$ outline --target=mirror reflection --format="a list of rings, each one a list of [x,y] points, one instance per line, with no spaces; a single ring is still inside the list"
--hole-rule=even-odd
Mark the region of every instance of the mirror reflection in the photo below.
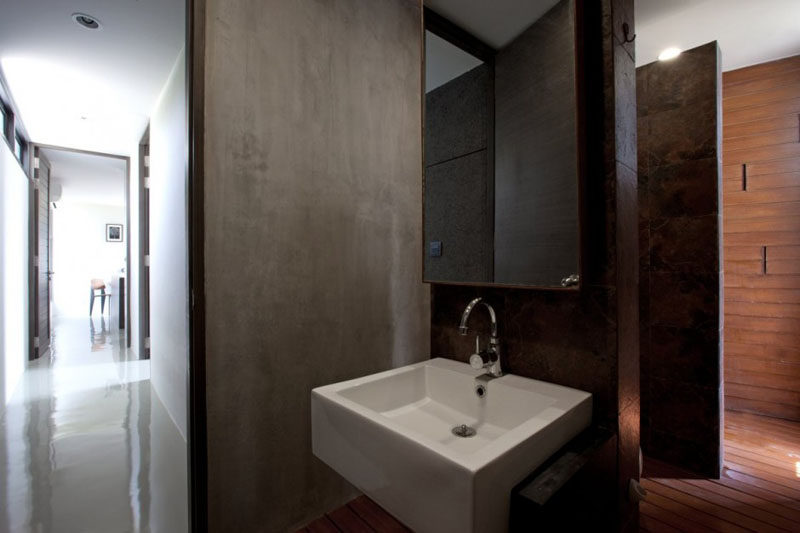
[[[579,184],[578,95],[576,76],[575,0],[532,2],[513,11],[504,11],[495,3],[470,9],[464,0],[437,0],[426,3],[425,86],[424,274],[426,281],[434,282],[548,287],[577,286],[579,269]]]

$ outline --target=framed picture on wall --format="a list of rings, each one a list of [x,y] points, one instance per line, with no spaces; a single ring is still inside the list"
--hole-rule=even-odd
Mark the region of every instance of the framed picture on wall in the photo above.
[[[123,238],[123,225],[119,224],[106,224],[106,242],[122,242]]]

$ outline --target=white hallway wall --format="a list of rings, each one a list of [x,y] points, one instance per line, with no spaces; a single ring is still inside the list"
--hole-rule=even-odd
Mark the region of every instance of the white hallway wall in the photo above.
[[[28,260],[29,217],[29,181],[4,139],[0,138],[0,399],[3,403],[0,409],[9,401],[23,373],[28,356],[28,289],[29,285],[27,264]]]
[[[169,452],[164,442],[152,441],[151,479],[153,484],[151,520],[156,531],[185,531],[188,526],[187,472],[183,470],[180,476],[169,476],[163,465],[177,461],[186,466],[188,340],[189,328],[188,269],[188,148],[187,144],[188,132],[186,100],[185,55],[181,52],[152,114],[150,126],[150,272],[151,276],[150,299],[151,375],[152,389],[164,405],[169,416],[179,431],[181,443],[173,443],[173,448],[182,447],[183,459]],[[168,424],[167,419],[153,420],[154,426]]]
[[[150,297],[151,373],[153,386],[185,439],[187,432],[187,374],[189,319],[188,288],[187,127],[185,88],[185,55],[181,53],[152,115],[150,134],[150,270],[151,280]]]

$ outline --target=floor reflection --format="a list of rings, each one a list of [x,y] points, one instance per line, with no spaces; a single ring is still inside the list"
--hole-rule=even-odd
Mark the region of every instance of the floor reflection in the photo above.
[[[91,350],[94,352],[105,350],[110,340],[110,332],[106,326],[105,318],[102,315],[99,320],[100,324],[100,329],[98,330],[95,326],[96,321],[93,317],[89,317]]]
[[[91,343],[86,343],[86,320],[61,321],[54,332],[52,357],[31,364],[12,400],[0,418],[0,531],[103,531],[165,531],[156,522],[182,525],[184,521],[185,490],[165,495],[161,486],[180,486],[176,479],[186,479],[185,443],[150,386],[148,361],[134,360],[121,346],[119,333],[107,329],[103,318],[90,322]],[[177,518],[154,517],[151,508],[151,495],[155,484],[161,484],[154,490],[177,510]]]

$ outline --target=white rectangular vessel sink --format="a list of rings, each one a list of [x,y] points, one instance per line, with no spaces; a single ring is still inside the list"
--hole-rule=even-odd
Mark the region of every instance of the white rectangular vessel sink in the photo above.
[[[463,363],[437,358],[397,369],[317,388],[312,391],[312,446],[315,455],[408,526],[419,533],[476,532],[494,533],[508,530],[510,493],[513,487],[591,423],[592,399],[590,393],[514,375],[506,375],[488,382],[484,397],[477,396],[475,378],[484,373]],[[475,434],[469,437],[456,436],[452,430],[462,425],[474,428]]]

